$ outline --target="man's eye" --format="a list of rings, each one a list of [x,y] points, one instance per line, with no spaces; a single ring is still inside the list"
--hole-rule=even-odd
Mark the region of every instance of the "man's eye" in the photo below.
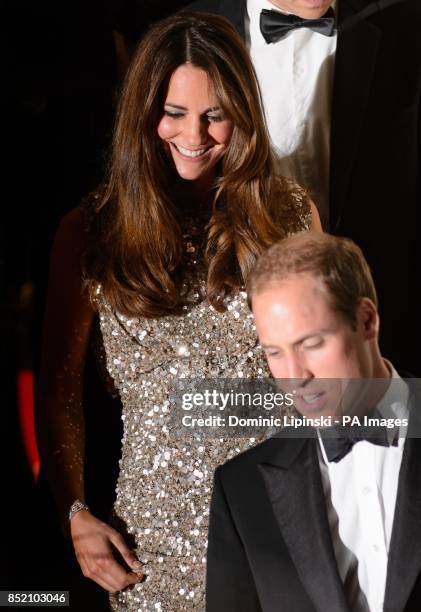
[[[323,340],[319,340],[311,342],[310,342],[303,344],[303,348],[306,349],[316,349],[322,347],[322,346],[324,342]]]
[[[282,353],[279,351],[265,351],[266,357],[269,358],[278,358],[282,357]]]
[[[171,118],[176,119],[180,118],[184,116],[184,114],[180,112],[174,111],[165,110],[164,113],[167,116]]]

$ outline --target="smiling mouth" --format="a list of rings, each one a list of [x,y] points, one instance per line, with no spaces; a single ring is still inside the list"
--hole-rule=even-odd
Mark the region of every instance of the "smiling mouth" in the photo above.
[[[193,150],[186,148],[171,142],[170,144],[175,148],[177,152],[181,154],[181,155],[190,159],[196,159],[201,157],[205,155],[212,147],[212,145],[210,145]]]

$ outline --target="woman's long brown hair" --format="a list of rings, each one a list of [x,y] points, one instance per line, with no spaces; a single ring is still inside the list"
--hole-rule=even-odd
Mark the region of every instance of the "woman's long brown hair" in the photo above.
[[[180,212],[171,196],[176,176],[157,134],[157,126],[162,116],[170,76],[181,65],[188,63],[207,71],[222,109],[234,125],[231,141],[219,167],[211,218],[208,226],[205,253],[208,271],[207,282],[207,299],[218,311],[224,310],[224,297],[234,289],[243,285],[256,258],[264,249],[285,235],[275,218],[275,207],[279,207],[286,190],[281,181],[275,178],[274,165],[262,112],[259,90],[251,61],[241,39],[229,22],[222,17],[196,13],[181,13],[157,24],[148,33],[138,48],[125,82],[118,110],[109,175],[106,192],[99,204],[91,227],[85,260],[85,269],[88,280],[100,283],[105,297],[114,309],[129,316],[157,317],[179,312],[183,301],[180,291],[180,281],[183,262],[182,234],[179,223]]]

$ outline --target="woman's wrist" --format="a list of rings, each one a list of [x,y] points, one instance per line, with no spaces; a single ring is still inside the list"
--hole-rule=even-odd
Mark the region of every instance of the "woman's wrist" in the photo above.
[[[71,505],[68,512],[68,518],[69,522],[70,522],[74,515],[83,510],[90,512],[90,510],[88,506],[83,502],[79,499],[76,499]]]

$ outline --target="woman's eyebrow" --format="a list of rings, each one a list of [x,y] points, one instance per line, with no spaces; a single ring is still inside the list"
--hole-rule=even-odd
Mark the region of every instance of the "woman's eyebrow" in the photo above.
[[[170,107],[175,108],[181,110],[187,110],[187,108],[179,105],[168,102],[167,103],[166,101],[165,106],[172,106]]]
[[[169,102],[165,102],[165,106],[169,106],[176,109],[185,111],[189,110],[186,107]],[[210,112],[213,112],[221,110],[221,107],[217,106],[213,107],[210,107],[203,112],[202,114],[206,114]]]

